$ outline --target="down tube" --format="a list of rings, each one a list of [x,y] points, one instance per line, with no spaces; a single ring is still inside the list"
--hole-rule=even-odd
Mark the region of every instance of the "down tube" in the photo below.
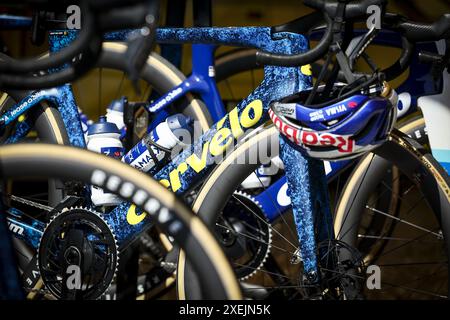
[[[309,87],[311,83],[310,77],[302,74],[299,68],[291,68],[267,66],[265,70],[265,76],[263,82],[244,100],[233,110],[213,126],[188,148],[181,153],[155,175],[155,178],[177,194],[182,194],[201,181],[210,171],[218,160],[222,158],[227,149],[233,145],[243,135],[245,130],[258,127],[269,119],[267,111],[271,102]],[[119,244],[125,244],[137,234],[147,227],[150,219],[144,212],[136,212],[135,207],[130,204],[122,204],[106,216],[112,227],[116,230]],[[277,39],[269,38],[272,44],[271,52],[290,54],[305,51],[307,44],[305,38],[299,35],[285,33],[277,35]]]

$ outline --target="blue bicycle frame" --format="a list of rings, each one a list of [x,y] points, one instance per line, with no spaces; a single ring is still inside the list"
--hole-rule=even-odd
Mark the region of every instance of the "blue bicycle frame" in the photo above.
[[[184,96],[188,93],[197,93],[205,103],[212,118],[213,122],[219,121],[226,113],[221,97],[218,91],[214,75],[214,53],[217,46],[205,44],[192,44],[192,61],[193,69],[190,76],[178,86],[174,88],[169,92],[162,96],[147,107],[148,111],[154,113],[162,110],[172,103],[174,101]],[[170,100],[166,98],[170,96]]]
[[[267,110],[271,102],[304,89],[311,85],[311,77],[302,74],[298,68],[289,68],[266,66],[264,81],[243,101],[234,109],[223,117],[192,145],[154,176],[175,192],[181,194],[203,179],[213,166],[215,158],[220,156],[244,134],[244,130],[256,128],[268,120]],[[293,200],[302,254],[305,264],[305,273],[310,275],[311,280],[317,280],[316,240],[325,240],[316,238],[314,224],[317,215],[329,217],[320,221],[327,221],[319,235],[332,236],[331,215],[328,207],[326,182],[321,161],[306,159],[288,143],[281,140],[282,157],[286,164],[291,163],[297,173],[289,180],[291,190],[303,190]],[[275,53],[292,54],[307,50],[307,40],[301,35],[289,33],[271,34],[270,28],[258,27],[247,27],[243,28],[224,28],[158,29],[158,41],[177,43],[191,43],[253,47]],[[105,217],[115,231],[119,245],[125,246],[149,225],[151,218],[144,212],[137,212],[134,206],[124,202]],[[24,103],[19,103],[20,109],[12,108],[4,120],[10,123],[34,104],[46,98],[51,102],[58,103],[60,98],[68,98],[65,94],[72,92],[69,84],[56,89],[62,95],[43,93],[32,97]],[[75,36],[73,32],[65,31],[55,31],[50,34],[50,51],[57,51],[69,44]],[[70,140],[74,145],[83,146],[83,134],[79,119],[66,125]],[[58,106],[63,116],[78,117],[78,111],[75,104],[64,103]],[[209,87],[200,87],[204,94],[210,93],[218,95],[215,83],[211,80]],[[110,34],[107,39],[124,40],[126,32]],[[194,73],[190,78],[191,82],[198,83]],[[217,112],[223,111],[223,105],[217,104]],[[37,245],[27,237],[22,237],[32,245]],[[9,216],[12,223],[21,223]],[[209,65],[205,63],[199,67],[205,68]],[[139,205],[139,197],[133,201]],[[209,58],[213,59],[211,49]],[[300,181],[298,172],[302,172]],[[319,208],[316,203],[322,203]]]
[[[307,49],[307,41],[303,36],[291,33],[271,34],[270,28],[257,27],[256,28],[194,28],[182,29],[170,28],[158,30],[157,38],[159,42],[178,43],[193,43],[194,70],[191,76],[179,86],[148,106],[149,111],[163,111],[166,106],[188,92],[198,93],[207,104],[215,124],[189,148],[182,153],[155,175],[155,178],[178,194],[182,194],[205,177],[214,164],[214,159],[220,156],[243,135],[244,130],[255,128],[268,120],[267,112],[270,102],[307,88],[311,83],[311,78],[302,74],[298,68],[288,68],[268,66],[264,68],[264,80],[251,94],[229,113],[225,113],[212,73],[214,45],[223,45],[253,47],[274,53],[293,54]],[[290,206],[273,202],[273,195],[285,189],[295,190],[289,194],[297,228],[301,255],[304,261],[305,274],[313,281],[317,280],[316,242],[333,237],[331,213],[328,205],[326,179],[322,162],[305,158],[288,142],[281,138],[281,158],[285,164],[287,177],[282,178],[257,197],[270,219],[274,219]],[[40,91],[23,100],[0,118],[0,122],[3,126],[10,123],[38,103],[45,100],[58,106],[67,129],[72,145],[80,147],[86,147],[76,105],[70,85],[66,85],[55,89]],[[135,206],[124,202],[106,216],[117,235],[119,244],[126,245],[148,226],[150,219],[145,212],[136,212]],[[42,229],[38,222],[23,223],[19,212],[9,216],[8,220],[12,223],[20,224],[24,230],[21,235],[17,235],[36,248]],[[50,34],[50,50],[54,52],[60,50],[74,40],[76,33],[69,31],[55,31]],[[15,142],[29,130],[30,124],[23,120],[18,126],[16,133],[8,142]],[[327,178],[331,178],[350,162],[329,163]],[[108,35],[107,40],[124,41],[129,32],[117,32]],[[413,86],[418,96],[429,92]],[[318,234],[314,232],[315,221],[321,221]],[[141,204],[138,199],[134,199],[135,204]],[[430,75],[429,69],[422,76]]]

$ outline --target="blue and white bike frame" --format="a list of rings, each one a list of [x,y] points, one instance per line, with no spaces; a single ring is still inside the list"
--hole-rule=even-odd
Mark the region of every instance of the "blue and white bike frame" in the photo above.
[[[215,163],[214,158],[223,156],[228,148],[244,135],[245,130],[259,127],[269,119],[267,111],[271,102],[304,89],[311,85],[311,78],[301,73],[299,68],[291,68],[267,66],[264,71],[265,75],[263,82],[244,100],[228,114],[223,115],[217,123],[188,148],[156,174],[155,178],[168,186],[175,192],[182,194],[205,177]],[[295,198],[294,209],[299,225],[298,229],[302,256],[305,263],[305,272],[311,275],[311,279],[315,280],[317,276],[316,243],[316,238],[314,225],[315,215],[324,215],[329,218],[320,220],[329,222],[324,226],[327,230],[318,234],[332,236],[331,215],[328,207],[326,182],[322,162],[305,158],[287,143],[281,140],[282,158],[294,168],[297,173],[289,181],[292,190],[301,190]],[[309,47],[306,38],[298,34],[286,33],[271,34],[271,28],[259,27],[245,27],[243,28],[221,28],[159,29],[157,37],[159,41],[175,43],[190,43],[254,47],[270,52],[284,54],[294,54],[304,51]],[[53,90],[46,90],[29,98],[10,109],[0,121],[11,123],[35,104],[45,99],[52,103],[63,103],[58,105],[63,117],[68,116],[69,120],[77,117],[77,121],[66,123],[71,143],[77,146],[84,146],[84,140],[76,106],[68,96],[72,92],[69,84]],[[132,201],[145,208],[146,212],[137,212],[133,205],[126,203],[121,204],[105,216],[115,232],[120,246],[125,246],[151,223],[150,213],[154,211],[150,204],[141,203],[141,198],[137,197]],[[17,211],[7,217],[13,223],[21,227],[21,233],[16,235],[35,247],[42,228],[38,223],[22,223]],[[74,36],[68,31],[55,31],[50,34],[51,51],[59,50],[73,40]],[[113,33],[112,37],[120,41],[125,39],[126,33]],[[216,87],[211,78],[211,87]],[[191,82],[199,82],[192,77]],[[320,209],[315,205],[321,203]]]
[[[267,113],[269,104],[273,101],[307,88],[311,85],[311,78],[301,73],[299,68],[293,68],[266,66],[264,70],[264,80],[255,90],[227,115],[215,83],[213,74],[214,56],[214,46],[221,45],[252,47],[275,53],[291,54],[306,50],[308,46],[307,41],[303,36],[291,33],[283,33],[271,34],[270,28],[258,27],[235,28],[189,28],[185,29],[167,28],[158,30],[157,38],[158,42],[183,43],[193,43],[194,66],[192,75],[184,82],[148,106],[149,110],[154,112],[163,111],[166,106],[189,92],[198,93],[206,103],[211,114],[216,123],[201,137],[155,175],[155,178],[178,194],[182,194],[203,179],[213,166],[215,158],[220,156],[243,135],[244,130],[258,127],[269,119]],[[326,163],[326,176],[323,162],[305,158],[286,141],[281,138],[280,143],[281,150],[280,154],[285,165],[286,175],[257,197],[269,219],[274,219],[291,207],[295,218],[301,253],[304,263],[305,273],[313,280],[317,279],[317,266],[316,243],[333,237],[331,213],[328,204],[326,178],[331,179],[351,162]],[[44,100],[56,105],[61,113],[68,132],[71,144],[80,147],[86,147],[77,108],[70,84],[58,88],[36,92],[23,100],[0,117],[0,128],[14,121],[31,108]],[[146,228],[151,220],[147,213],[136,211],[135,206],[124,202],[106,216],[117,235],[119,245],[125,245]],[[411,90],[411,103],[405,107],[403,113],[414,111],[418,97],[442,91],[426,88],[430,72],[414,61],[411,69],[416,73],[403,85]],[[9,210],[8,221],[20,230],[16,235],[29,243],[32,247],[37,247],[44,225],[37,221],[26,221],[18,210]],[[77,34],[73,32],[64,30],[51,32],[50,37],[50,50],[55,52],[69,44]],[[15,135],[10,137],[9,143],[16,142],[29,131],[30,127],[26,120],[19,123]],[[128,32],[116,32],[106,36],[108,40],[123,41],[127,38]],[[280,192],[286,193],[288,189],[293,191],[285,202],[274,202]],[[315,221],[321,221],[318,234],[314,232]],[[387,40],[387,44],[398,46],[398,42]],[[435,51],[432,43],[426,51]],[[147,211],[151,212],[153,208],[144,205]],[[133,201],[140,206],[139,197]]]

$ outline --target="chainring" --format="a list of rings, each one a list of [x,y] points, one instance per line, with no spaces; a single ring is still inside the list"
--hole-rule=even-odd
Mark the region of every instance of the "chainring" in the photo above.
[[[117,272],[119,253],[116,238],[112,229],[100,214],[85,208],[78,207],[65,210],[53,216],[44,231],[38,249],[38,261],[41,277],[47,289],[58,299],[70,299],[91,300],[99,298],[110,286]]]

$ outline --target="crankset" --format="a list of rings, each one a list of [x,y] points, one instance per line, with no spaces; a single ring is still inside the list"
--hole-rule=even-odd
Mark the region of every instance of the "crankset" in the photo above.
[[[99,298],[109,287],[116,273],[118,264],[118,249],[115,235],[113,231],[105,220],[97,213],[85,208],[71,208],[57,214],[51,219],[43,233],[38,250],[38,263],[41,276],[46,288],[58,299],[78,299],[89,300]]]

